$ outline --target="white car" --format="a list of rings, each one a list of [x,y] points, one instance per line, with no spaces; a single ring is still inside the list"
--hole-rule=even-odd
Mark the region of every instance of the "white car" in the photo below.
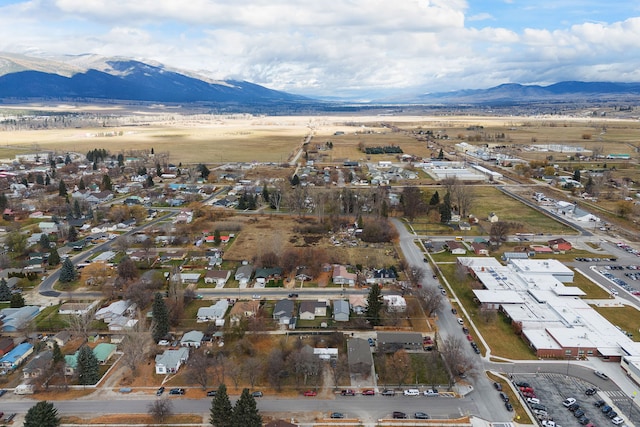
[[[611,420],[614,425],[619,425],[623,423],[624,421],[621,417],[617,416]]]
[[[419,390],[417,389],[408,389],[403,391],[404,396],[419,396],[420,394]]]
[[[563,406],[568,407],[574,403],[576,403],[576,399],[571,397],[569,397],[562,402]]]
[[[251,297],[255,300],[260,300],[261,298],[261,296],[257,294],[255,294]]]
[[[540,400],[537,398],[528,398],[526,399],[528,403],[535,404],[540,404]]]
[[[594,374],[601,378],[601,379],[608,380],[609,378],[605,373],[596,370],[595,372],[594,370]]]
[[[163,346],[167,346],[171,343],[167,340],[160,340],[159,342],[158,340],[158,345]]]

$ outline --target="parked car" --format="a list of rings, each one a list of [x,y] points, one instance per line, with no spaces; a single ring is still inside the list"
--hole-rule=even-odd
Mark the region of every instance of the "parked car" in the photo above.
[[[457,321],[459,325],[463,325],[464,324],[464,320],[462,318],[458,317],[457,320]]]
[[[452,314],[456,315],[457,314],[457,310],[456,308],[452,308],[452,310],[451,308]]]
[[[595,372],[594,370],[594,374],[602,379],[607,380],[610,378],[604,373],[596,370]]]
[[[587,388],[589,389],[585,390],[585,394],[588,396],[594,395],[597,391],[597,389],[595,388]]]
[[[342,396],[355,396],[355,391],[350,389],[344,389],[346,390],[342,390],[341,393]]]
[[[599,408],[603,406],[604,404],[605,406],[605,401],[603,400],[599,400],[595,402],[594,401],[594,406],[598,407]]]
[[[170,395],[184,395],[185,393],[185,389],[183,388],[172,388],[169,392]]]
[[[211,390],[207,392],[207,396],[210,397],[215,397],[217,392],[216,390]]]
[[[541,401],[537,398],[530,397],[526,399],[528,403],[533,404],[539,404],[540,402]]]
[[[256,397],[260,398],[258,397],[263,397],[263,392],[261,391],[256,391],[252,392],[252,397],[256,398]]]
[[[393,418],[396,419],[406,419],[407,417],[406,413],[398,411],[394,411],[392,415]]]
[[[509,402],[509,398],[507,394],[503,392],[500,392],[499,394],[501,399],[505,402]]]
[[[574,412],[580,408],[580,405],[576,402],[572,404],[571,404],[567,409],[572,412]]]
[[[362,391],[362,395],[371,396],[375,395],[375,390],[371,389],[366,389]]]
[[[513,411],[513,407],[511,403],[509,402],[505,402],[505,407],[507,411],[511,412]]]
[[[395,396],[395,391],[390,389],[384,389],[381,394],[384,396]]]
[[[515,383],[516,386],[521,387],[530,387],[530,384],[526,382],[522,381],[519,381]]]
[[[581,409],[577,409],[574,413],[574,417],[576,418],[580,418],[585,415],[584,411]]]
[[[404,396],[419,396],[420,394],[419,390],[417,389],[408,389],[403,391]]]
[[[501,391],[502,391],[502,385],[500,383],[496,382],[493,383],[493,384],[496,390]]]
[[[567,408],[571,405],[575,403],[576,403],[576,399],[571,397],[570,397],[568,398],[567,398],[562,402],[563,406],[567,407]]]
[[[162,386],[159,388],[158,389],[156,393],[156,396],[160,396],[164,393],[165,389],[165,388],[166,387]]]
[[[417,419],[428,419],[430,418],[428,414],[423,412],[417,412],[414,414],[414,418]]]
[[[368,338],[368,343],[370,347],[374,347],[375,346],[375,342],[373,338],[369,337],[371,338]]]
[[[291,293],[287,296],[289,296],[289,298],[296,298],[300,295],[297,293]]]
[[[611,411],[612,411],[612,407],[608,405],[604,405],[601,409],[602,413],[607,414]]]
[[[438,390],[434,388],[430,389],[428,389],[423,392],[424,395],[427,396],[438,396],[439,394]]]
[[[306,397],[313,397],[317,396],[317,392],[312,390],[308,390],[303,393],[303,395]]]
[[[7,393],[7,390],[5,389],[0,389],[0,397]]]
[[[330,418],[335,419],[341,419],[345,418],[344,414],[339,412],[333,412],[332,414],[331,412]]]

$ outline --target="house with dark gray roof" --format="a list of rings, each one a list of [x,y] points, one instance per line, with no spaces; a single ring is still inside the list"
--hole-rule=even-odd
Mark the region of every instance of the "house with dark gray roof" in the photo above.
[[[351,374],[359,374],[367,377],[371,372],[373,364],[373,357],[368,341],[360,338],[352,338],[347,341],[347,353],[348,363]]]

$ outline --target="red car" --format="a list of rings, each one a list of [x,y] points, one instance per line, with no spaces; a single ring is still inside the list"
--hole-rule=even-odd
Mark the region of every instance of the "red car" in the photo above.
[[[367,389],[362,391],[362,395],[368,395],[366,396],[375,395],[375,391],[372,389]]]
[[[468,341],[473,341],[473,337],[471,335],[467,335],[466,337]]]
[[[304,396],[309,397],[313,397],[317,395],[317,392],[312,390],[309,390],[304,392]]]

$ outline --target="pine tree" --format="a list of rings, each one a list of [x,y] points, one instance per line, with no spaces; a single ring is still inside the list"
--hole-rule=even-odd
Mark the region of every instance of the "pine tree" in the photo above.
[[[26,427],[56,427],[60,426],[60,419],[57,410],[52,403],[45,401],[40,401],[30,408],[26,414],[23,426]]]
[[[63,180],[61,179],[59,183],[59,196],[62,197],[66,197],[67,195],[67,189],[65,184]]]
[[[112,184],[111,180],[109,176],[110,175],[104,174],[102,180],[100,187],[101,190],[104,191],[111,191],[113,187]]]
[[[25,306],[25,301],[23,296],[19,293],[16,293],[11,295],[10,306],[10,308],[20,308]]]
[[[215,396],[212,401],[210,412],[210,423],[215,427],[231,427],[235,425],[233,422],[233,409],[229,399],[225,385],[221,384],[218,389]]]
[[[269,192],[266,183],[264,183],[262,193],[262,198],[265,203],[269,203]]]
[[[77,276],[77,272],[75,267],[70,259],[71,258],[66,258],[61,267],[59,281],[63,283],[67,283],[71,282],[75,280]]]
[[[215,245],[219,245],[221,242],[221,237],[220,232],[217,228],[214,232],[214,243]]]
[[[150,188],[154,186],[155,184],[151,175],[147,175],[146,182],[145,184],[146,188]]]
[[[372,326],[377,326],[381,324],[380,312],[383,305],[383,303],[380,286],[377,283],[372,285],[369,292],[368,299],[367,297],[368,306],[366,310],[366,317]]]
[[[62,362],[65,360],[64,355],[61,350],[61,349],[58,344],[57,341],[53,340],[52,360],[53,364],[57,364]]]
[[[10,290],[5,279],[3,278],[0,282],[0,301],[10,301],[12,295]]]
[[[300,180],[297,174],[294,174],[291,180],[291,184],[292,186],[296,186],[299,185],[300,181]]]
[[[73,242],[77,241],[78,237],[78,233],[76,228],[72,226],[71,226],[68,231],[68,240],[69,242]]]
[[[152,334],[154,341],[157,342],[165,337],[169,331],[169,318],[168,311],[164,299],[160,293],[155,293],[152,309],[152,320],[153,318]]]
[[[8,201],[6,196],[4,193],[0,193],[0,210],[3,211],[7,208],[8,204]]]
[[[85,190],[86,188],[85,182],[84,181],[82,177],[81,177],[78,185],[78,189],[81,190]]]
[[[262,427],[262,418],[259,414],[255,399],[249,392],[248,388],[245,388],[235,405],[233,412],[232,427]]]
[[[48,234],[44,233],[42,233],[39,240],[39,245],[42,250],[46,250],[50,249],[50,240]]]
[[[76,372],[77,370],[79,384],[84,385],[92,385],[97,383],[100,378],[99,369],[99,363],[92,349],[85,345],[79,349],[77,357],[77,363]]]
[[[444,158],[444,153],[442,148],[441,148],[438,155],[437,159],[439,160],[443,160]]]
[[[52,248],[50,252],[49,251],[48,264],[50,266],[55,266],[59,264],[60,262],[60,257],[56,248]]]
[[[437,206],[440,202],[439,194],[438,191],[435,191],[430,200],[429,203],[430,206]]]
[[[80,218],[82,215],[82,211],[78,199],[76,199],[75,201],[74,199],[73,213],[75,218]]]
[[[45,180],[45,185],[48,186],[51,184],[51,179],[49,175],[46,175]]]

